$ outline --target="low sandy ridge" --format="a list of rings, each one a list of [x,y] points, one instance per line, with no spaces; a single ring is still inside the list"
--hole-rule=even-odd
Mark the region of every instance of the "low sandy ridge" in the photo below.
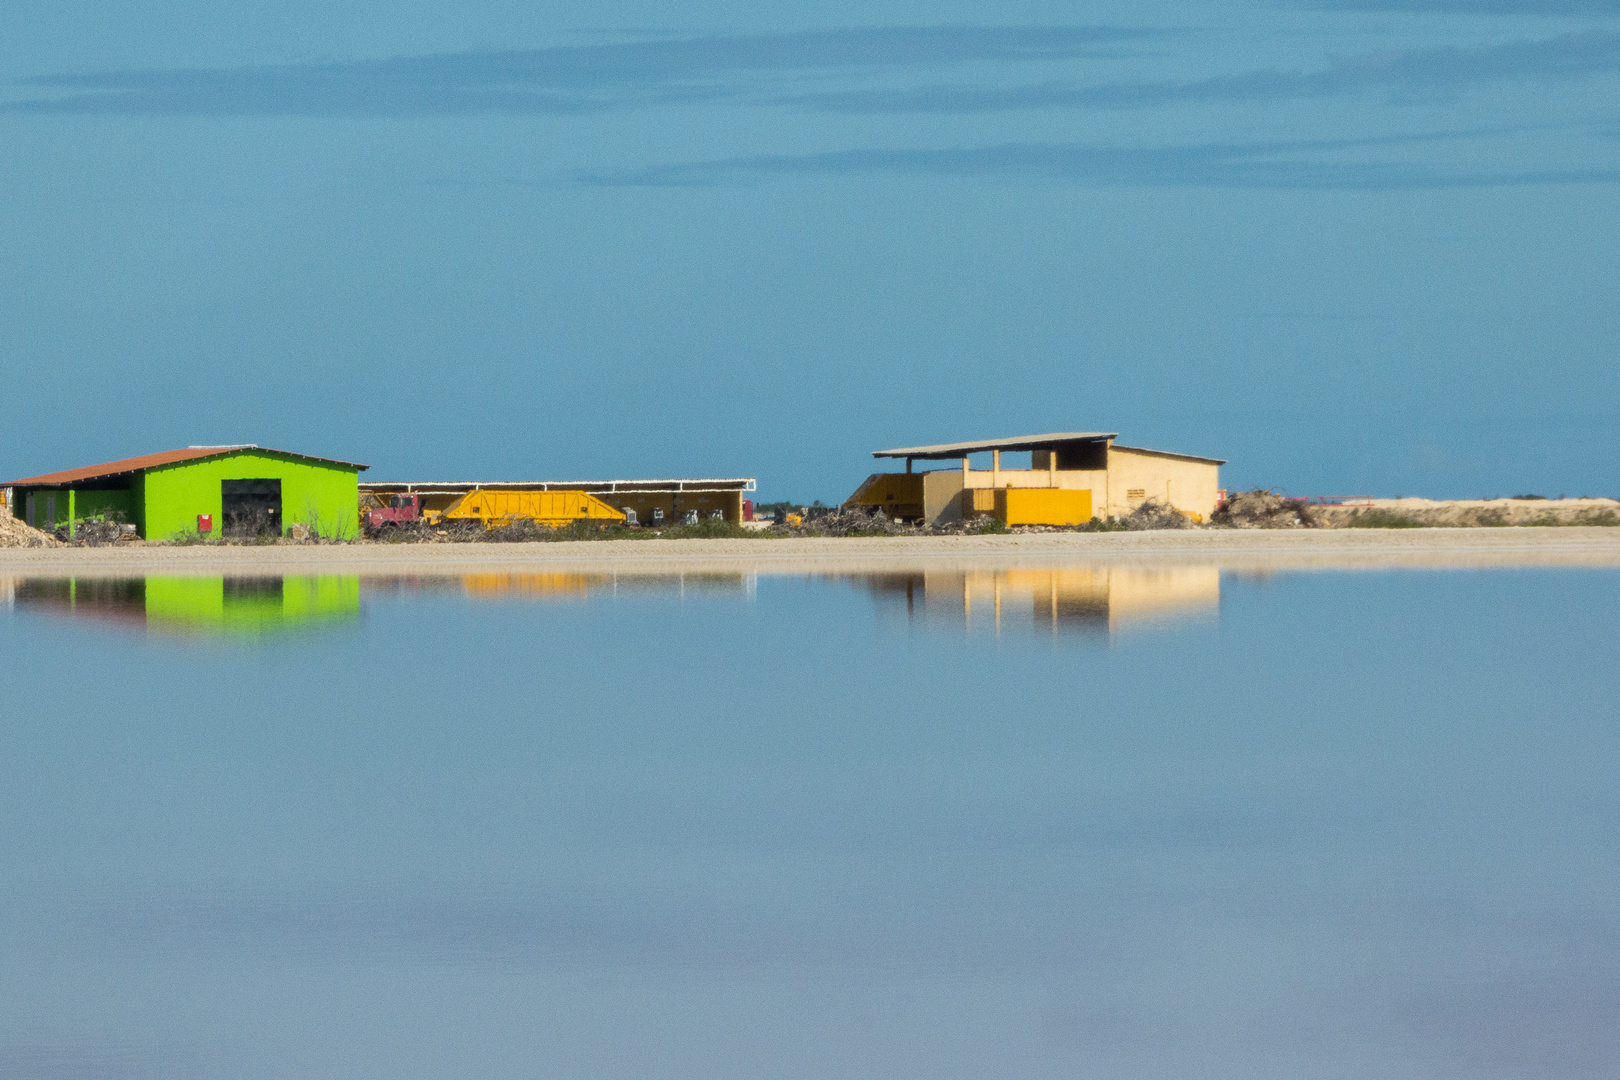
[[[1505,529],[1177,530],[1118,533],[1062,533],[925,537],[662,540],[460,544],[282,544],[258,546],[133,546],[0,550],[0,574],[23,576],[116,576],[150,574],[224,574],[228,575],[352,573],[370,576],[445,575],[473,572],[595,572],[667,574],[715,571],[781,574],[885,572],[906,568],[946,569],[994,566],[1135,565],[1217,565],[1231,569],[1537,566],[1620,566],[1620,527],[1522,527]]]
[[[1318,507],[1314,512],[1322,523],[1330,527],[1342,527],[1369,513],[1386,515],[1427,526],[1447,527],[1535,526],[1544,525],[1620,525],[1620,500],[1605,498],[1504,498],[1484,500],[1433,500],[1421,498],[1376,499],[1353,505]]]

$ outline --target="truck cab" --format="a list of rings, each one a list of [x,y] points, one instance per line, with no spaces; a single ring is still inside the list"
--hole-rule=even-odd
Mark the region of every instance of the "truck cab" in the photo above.
[[[396,495],[387,496],[387,504],[382,507],[371,507],[364,510],[363,524],[366,530],[375,531],[422,520],[421,496],[416,494]]]

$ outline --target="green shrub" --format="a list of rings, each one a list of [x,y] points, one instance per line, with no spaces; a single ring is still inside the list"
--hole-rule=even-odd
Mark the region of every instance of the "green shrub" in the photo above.
[[[1431,527],[1426,523],[1408,515],[1385,509],[1372,509],[1359,512],[1347,523],[1346,528],[1367,528],[1390,529]]]

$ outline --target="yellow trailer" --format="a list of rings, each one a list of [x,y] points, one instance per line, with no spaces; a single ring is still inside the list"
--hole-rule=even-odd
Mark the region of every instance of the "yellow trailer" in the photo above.
[[[521,491],[517,490],[479,489],[459,497],[438,515],[442,521],[479,520],[487,529],[521,520],[528,520],[554,527],[586,520],[621,523],[625,521],[625,515],[589,493],[578,490]]]

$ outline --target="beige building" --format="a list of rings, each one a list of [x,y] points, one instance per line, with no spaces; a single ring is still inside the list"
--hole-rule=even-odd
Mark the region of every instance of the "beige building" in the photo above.
[[[905,473],[873,473],[844,505],[881,506],[892,516],[940,524],[988,513],[1010,524],[1079,524],[1093,517],[1124,516],[1150,499],[1175,508],[1200,521],[1208,520],[1219,502],[1219,468],[1225,460],[1118,445],[1115,433],[1054,433],[1014,438],[900,448],[873,452],[875,458],[904,458]],[[916,461],[954,461],[954,467],[932,471],[916,471]],[[970,455],[990,453],[990,469],[972,469]],[[1028,454],[1028,464],[1004,461],[1003,454]]]

